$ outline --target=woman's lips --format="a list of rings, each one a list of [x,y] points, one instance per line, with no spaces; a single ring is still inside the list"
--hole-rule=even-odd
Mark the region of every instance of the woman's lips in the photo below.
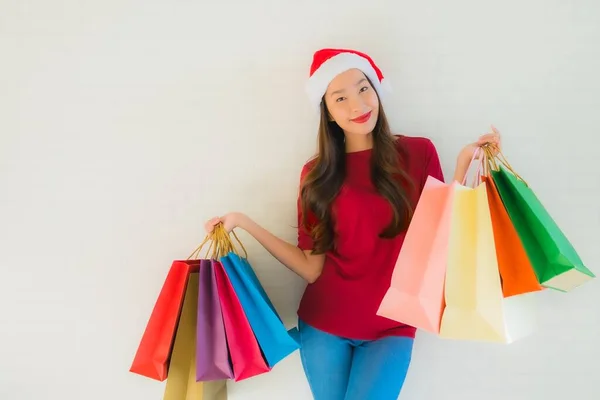
[[[372,112],[373,111],[369,111],[369,112],[362,115],[356,118],[350,120],[353,122],[362,124],[366,122],[370,119]]]

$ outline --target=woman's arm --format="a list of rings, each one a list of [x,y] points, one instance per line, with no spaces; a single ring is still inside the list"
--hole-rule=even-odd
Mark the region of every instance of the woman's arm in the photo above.
[[[318,278],[322,271],[325,259],[325,254],[315,255],[311,254],[311,250],[304,250],[279,238],[268,231],[243,213],[234,212],[228,214],[223,217],[213,219],[207,223],[207,230],[210,231],[215,224],[219,222],[223,223],[225,228],[228,232],[237,227],[241,228],[250,234],[256,240],[275,258],[289,269],[304,279],[309,283],[314,283]]]

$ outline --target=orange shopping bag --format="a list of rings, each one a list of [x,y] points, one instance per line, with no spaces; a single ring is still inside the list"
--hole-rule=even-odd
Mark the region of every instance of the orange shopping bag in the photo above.
[[[508,297],[542,290],[543,288],[538,281],[530,261],[516,230],[506,210],[493,180],[488,176],[483,175],[481,178],[486,185],[488,201],[491,217],[497,258],[498,266],[502,284],[503,296]]]
[[[442,312],[445,306],[444,299],[444,286],[447,261],[453,195],[458,182],[447,184],[429,176],[424,186],[394,268],[390,286],[383,299],[377,312],[378,315],[434,333],[439,333]]]

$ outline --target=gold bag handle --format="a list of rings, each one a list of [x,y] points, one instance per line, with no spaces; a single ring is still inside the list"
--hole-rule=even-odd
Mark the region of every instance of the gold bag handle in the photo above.
[[[239,256],[240,256],[232,241],[230,236],[225,229],[222,223],[220,223],[214,226],[213,231],[206,235],[206,236],[202,243],[192,252],[188,258],[188,260],[197,258],[202,249],[208,241],[212,241],[204,257],[206,259],[211,251],[212,250],[211,259],[217,259],[227,255],[228,253],[233,252]],[[232,231],[234,237],[240,246],[244,254],[244,258],[248,258],[247,252],[244,246],[235,232]]]
[[[529,186],[525,180],[517,173],[507,160],[503,153],[494,145],[486,144],[482,147],[484,152],[485,158],[485,165],[487,170],[486,175],[489,175],[491,170],[499,171],[499,164],[504,165],[515,177],[523,182],[527,186]]]
[[[199,246],[195,248],[193,252],[188,256],[187,260],[196,259],[197,259],[200,252],[207,242],[211,239],[211,235],[209,234],[207,235],[206,235],[204,239]],[[207,254],[213,246],[215,242],[211,242],[211,244],[208,249]]]
[[[226,230],[223,224],[219,222],[214,228],[213,232],[218,238],[218,242],[221,248],[225,252],[218,255],[220,256],[224,256],[231,252],[241,256],[231,239],[230,234]],[[233,235],[236,241],[242,249],[244,256],[243,258],[249,258],[245,247],[233,229],[231,232]]]

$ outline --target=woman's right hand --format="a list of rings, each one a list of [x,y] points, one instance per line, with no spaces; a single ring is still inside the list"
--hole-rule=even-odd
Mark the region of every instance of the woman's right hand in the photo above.
[[[229,233],[234,229],[239,226],[240,222],[245,216],[244,214],[237,212],[232,212],[220,217],[215,217],[209,220],[205,224],[205,229],[207,234],[211,233],[217,224],[222,223],[225,229]]]

